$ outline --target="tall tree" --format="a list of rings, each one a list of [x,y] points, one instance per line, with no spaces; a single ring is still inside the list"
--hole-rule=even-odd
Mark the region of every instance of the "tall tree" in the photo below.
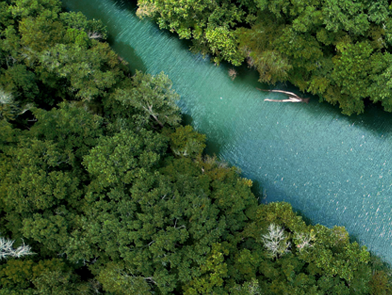
[[[179,95],[172,89],[172,83],[168,77],[162,72],[155,76],[137,71],[132,78],[132,83],[127,87],[117,89],[111,98],[115,101],[108,100],[106,105],[109,112],[116,117],[122,117],[128,121],[130,120],[136,122],[136,126],[142,126],[148,128],[156,126],[161,128],[165,126],[172,127],[178,127],[181,119],[179,109],[175,103],[179,99]]]

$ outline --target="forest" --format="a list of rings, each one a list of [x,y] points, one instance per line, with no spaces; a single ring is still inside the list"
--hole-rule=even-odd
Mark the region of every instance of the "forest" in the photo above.
[[[107,294],[111,295],[134,294],[223,294],[244,295],[271,294],[388,294],[392,291],[390,271],[380,259],[371,255],[365,247],[352,240],[344,227],[336,226],[332,228],[307,223],[286,202],[261,204],[252,191],[252,181],[241,177],[240,171],[217,158],[205,154],[206,137],[184,123],[176,101],[180,100],[164,72],[154,76],[139,71],[131,72],[127,64],[109,47],[105,25],[99,20],[89,20],[81,13],[63,11],[60,0],[0,0],[0,294]],[[228,22],[234,25],[247,20],[256,25],[262,17],[246,9],[248,2],[240,2],[237,7],[244,7]],[[238,63],[243,56],[229,44],[218,56]],[[178,23],[177,31],[185,37],[197,34],[196,24],[188,31]],[[215,31],[204,35],[204,28],[200,27],[200,35],[218,39],[225,35]],[[149,13],[158,11],[159,5],[151,7],[150,2],[144,9]],[[286,11],[281,1],[277,1],[276,12]],[[225,10],[234,10],[234,6],[221,4]],[[232,42],[236,39],[224,38],[223,42]],[[216,17],[229,14],[217,11]],[[235,34],[228,28],[227,35]]]
[[[290,82],[301,90],[316,95],[319,99],[340,107],[343,114],[350,115],[363,113],[367,104],[374,103],[381,105],[385,111],[392,112],[392,6],[385,0],[220,0],[213,1],[205,0],[196,1],[186,0],[138,0],[138,16],[154,18],[161,28],[177,33],[180,38],[192,40],[192,50],[211,55],[215,64],[225,60],[237,67],[245,62],[259,72],[259,81],[265,83]]]

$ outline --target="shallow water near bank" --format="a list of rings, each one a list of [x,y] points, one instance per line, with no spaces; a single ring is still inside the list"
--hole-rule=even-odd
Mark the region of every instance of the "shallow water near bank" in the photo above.
[[[284,95],[257,91],[256,88],[289,90],[300,94],[295,88],[284,85],[268,86],[257,83],[257,73],[243,67],[239,69],[237,77],[233,82],[228,75],[229,65],[216,67],[207,59],[191,53],[184,42],[179,41],[175,35],[162,31],[150,21],[137,19],[135,9],[124,0],[62,0],[68,10],[81,11],[90,18],[101,19],[108,27],[112,47],[122,57],[129,62],[133,69],[139,69],[155,75],[163,70],[171,79],[176,90],[181,96],[180,107],[187,118],[196,129],[208,136],[208,152],[217,154],[231,164],[241,168],[243,175],[261,184],[263,188],[259,193],[263,202],[286,201],[313,221],[327,226],[342,225],[364,245],[392,264],[392,170],[391,166],[392,146],[392,116],[372,106],[364,115],[348,117],[341,115],[338,108],[319,102],[313,98],[309,104],[282,103],[264,102],[264,98],[283,99]]]

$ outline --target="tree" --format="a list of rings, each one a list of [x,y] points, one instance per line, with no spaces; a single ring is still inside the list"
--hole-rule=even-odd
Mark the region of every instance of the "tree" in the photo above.
[[[389,73],[384,66],[389,63],[380,61],[387,58],[392,38],[392,24],[387,1],[360,1],[346,0],[278,1],[274,0],[236,1],[229,2],[222,0],[211,3],[196,1],[139,0],[138,16],[148,16],[154,18],[161,27],[177,33],[180,38],[191,39],[193,43],[192,50],[204,54],[212,54],[212,61],[218,64],[223,60],[238,66],[246,59],[249,65],[256,68],[260,76],[259,81],[264,83],[291,82],[302,91],[308,91],[333,104],[338,104],[344,114],[349,115],[364,112],[364,99],[369,98],[374,102],[381,101],[386,111],[392,110],[388,92]]]
[[[45,14],[49,16],[56,17],[61,10],[61,2],[58,0],[13,0],[11,5],[9,9],[11,10],[13,16],[19,20],[24,18],[31,17],[36,17],[40,15]]]
[[[86,111],[84,108],[79,107],[74,103],[68,103],[64,102],[59,104],[57,108],[47,111],[37,108],[30,109],[37,121],[31,128],[29,133],[31,137],[43,140],[55,142],[62,153],[66,154],[69,162],[74,167],[79,167],[83,156],[87,154],[97,143],[99,138],[104,134],[104,118]]]
[[[179,157],[187,157],[196,158],[201,155],[203,151],[206,146],[205,143],[206,137],[203,135],[193,130],[192,126],[187,125],[185,126],[180,126],[176,128],[175,132],[169,133],[170,141],[170,147],[173,154]]]
[[[242,53],[238,49],[238,43],[235,37],[234,32],[226,27],[222,26],[207,26],[205,33],[205,38],[208,43],[208,47],[211,52],[214,56],[213,61],[218,64],[219,64],[222,59],[227,61],[231,63],[236,66],[240,66],[244,58]]]
[[[236,232],[244,227],[248,218],[244,211],[256,202],[249,189],[249,183],[238,179],[238,175],[235,169],[223,168],[213,162],[199,164],[191,159],[166,157],[167,137],[151,131],[142,130],[136,132],[125,129],[113,136],[102,137],[98,145],[91,150],[89,155],[84,157],[84,164],[91,177],[83,208],[84,216],[78,220],[78,230],[73,232],[66,254],[71,261],[84,261],[89,265],[92,272],[99,274],[99,278],[105,289],[111,286],[121,293],[122,288],[112,281],[115,276],[126,285],[140,284],[164,294],[180,291],[184,285],[200,289],[202,280],[210,280],[212,288],[220,287],[221,271],[215,273],[214,264],[221,265],[221,260],[215,261],[215,244],[221,239],[231,240]],[[110,261],[117,262],[122,258],[121,266],[114,266],[113,272],[108,273],[103,270],[111,267]]]
[[[245,10],[255,12],[253,6],[243,7],[247,1],[238,1],[232,2],[224,0],[214,1],[199,1],[181,0],[183,1],[162,0],[144,1],[138,1],[139,7],[137,13],[140,17],[146,16],[155,18],[161,29],[168,29],[172,32],[176,32],[181,39],[191,39],[193,42],[193,51],[200,51],[204,54],[212,53],[216,56],[212,59],[219,64],[221,60],[227,60],[231,62],[235,65],[240,65],[244,58],[243,54],[237,49],[237,39],[233,29],[238,23],[245,22]]]
[[[271,256],[272,258],[276,258],[279,256],[286,254],[289,250],[291,243],[287,241],[288,239],[285,235],[284,230],[279,226],[274,225],[276,224],[271,224],[269,225],[267,234],[263,235],[262,236],[262,240],[264,244],[264,245]]]
[[[288,292],[294,294],[310,294],[315,292],[337,294],[367,294],[369,290],[369,283],[371,279],[369,263],[370,256],[365,247],[360,247],[356,242],[350,243],[348,234],[343,227],[337,227],[330,229],[320,225],[306,225],[304,221],[292,211],[291,205],[285,203],[272,203],[265,205],[260,205],[257,209],[254,223],[249,223],[242,234],[250,239],[247,244],[248,252],[245,261],[253,261],[255,269],[259,269],[263,277],[258,277],[266,288],[274,294],[279,294],[283,292]],[[289,241],[291,245],[290,252],[275,260],[276,255],[271,256],[272,250],[281,247],[281,252],[287,249]],[[263,231],[268,225],[270,228],[267,235],[262,236]],[[245,273],[246,268],[238,266],[239,270]],[[259,259],[256,255],[258,251],[263,252]],[[266,245],[267,251],[263,251],[262,246]],[[243,252],[237,259],[245,255]],[[280,225],[280,229],[275,226]]]
[[[0,260],[0,294],[87,294],[104,292],[112,294],[262,294],[362,294],[388,291],[386,273],[377,267],[372,275],[367,250],[350,241],[345,228],[307,225],[285,202],[259,205],[251,191],[252,181],[240,177],[239,170],[203,153],[206,138],[188,126],[180,126],[180,114],[175,102],[178,98],[169,79],[162,73],[156,76],[138,73],[132,78],[106,43],[100,43],[105,37],[105,30],[99,21],[89,21],[79,13],[61,13],[59,2],[51,0],[16,0],[0,2],[0,115],[0,232],[15,241],[0,238],[0,256],[9,258]],[[185,34],[195,34],[198,45],[235,62],[242,54],[261,68],[265,61],[265,78],[271,80],[286,76],[304,87],[311,86],[314,92],[337,93],[337,102],[352,101],[347,93],[361,86],[339,82],[340,77],[366,78],[372,88],[385,84],[373,97],[388,105],[389,54],[383,51],[383,31],[373,25],[383,23],[383,6],[367,5],[374,11],[366,41],[361,40],[361,33],[320,30],[322,20],[318,2],[258,1],[259,19],[252,15],[257,11],[250,0],[234,2],[192,2],[167,3],[176,10],[170,15],[187,23],[174,24]],[[232,30],[242,22],[253,23],[244,36],[253,42],[239,56],[236,47],[241,36]],[[272,27],[263,27],[262,17],[268,10],[277,18]],[[371,72],[366,77],[357,69],[369,57],[372,62]],[[331,25],[350,28],[350,24],[330,17]],[[207,20],[205,25],[183,14],[199,15]],[[150,2],[150,9],[166,9],[160,1]],[[33,257],[10,257],[30,253],[27,243],[36,252]],[[257,60],[257,53],[260,48],[268,49],[267,54]],[[28,100],[36,104],[22,115]],[[50,108],[54,103],[65,99],[72,100]],[[344,72],[346,65],[352,73]],[[256,26],[264,30],[255,32]]]
[[[0,165],[2,173],[0,190],[2,198],[3,209],[6,213],[2,221],[11,232],[17,237],[23,236],[41,244],[40,251],[54,253],[62,253],[69,239],[68,235],[72,228],[73,220],[79,211],[81,198],[83,191],[82,181],[86,180],[86,173],[80,163],[83,156],[97,143],[97,139],[102,133],[102,118],[88,113],[84,110],[63,102],[59,108],[48,112],[40,109],[33,109],[32,111],[38,121],[30,130],[18,135],[15,143],[9,142],[1,155]]]
[[[17,64],[7,69],[2,69],[0,73],[2,74],[0,78],[0,84],[3,89],[3,91],[11,95],[17,99],[25,99],[31,102],[38,93],[39,91],[37,84],[36,77],[34,73],[28,70],[26,66],[21,64]]]
[[[27,255],[31,255],[35,253],[31,252],[31,247],[27,245],[24,244],[15,249],[13,247],[14,241],[0,237],[0,259],[5,259],[8,257],[14,257],[19,258]]]
[[[114,93],[113,98],[118,101],[120,105],[119,107],[126,112],[131,112],[133,119],[137,121],[137,126],[142,126],[157,125],[162,128],[166,125],[173,127],[177,127],[181,119],[178,106],[174,103],[179,99],[179,97],[172,88],[172,83],[169,79],[163,72],[155,76],[148,74],[144,74],[139,71],[132,77],[132,88],[119,89]]]
[[[381,103],[385,110],[391,112],[392,110],[392,99],[391,95],[392,85],[391,66],[392,56],[388,51],[382,54],[380,53],[372,55],[371,59],[370,82],[369,88],[367,89],[367,93],[374,102],[381,102]]]
[[[121,76],[121,72],[118,66],[119,62],[117,57],[107,44],[101,43],[95,41],[90,49],[74,44],[70,45],[66,44],[58,44],[43,52],[39,55],[40,67],[38,68],[42,79],[48,76],[55,75],[56,79],[60,81],[62,80],[66,83],[68,92],[74,94],[76,98],[88,101],[103,95],[110,88],[116,83]],[[50,83],[51,80],[43,79],[44,82]],[[84,33],[84,38],[88,38],[87,33]]]
[[[212,249],[207,258],[204,264],[201,265],[201,276],[194,278],[190,284],[184,288],[186,288],[185,295],[192,294],[229,294],[223,290],[224,280],[228,278],[228,267],[226,262],[225,264],[225,256],[229,256],[229,250],[226,248],[228,243],[224,243],[224,245],[217,243],[212,244]]]
[[[60,18],[66,26],[67,28],[71,29],[69,32],[74,32],[72,29],[79,31],[84,31],[90,39],[97,39],[106,40],[107,36],[107,29],[101,20],[88,20],[87,17],[80,12],[69,12],[60,14]],[[69,30],[67,30],[67,34],[68,32]]]
[[[81,283],[76,276],[72,273],[72,269],[61,259],[54,258],[52,259],[43,259],[38,262],[34,262],[33,260],[9,260],[4,264],[0,265],[0,283],[1,289],[0,294],[53,294],[76,294],[88,294],[86,284]]]
[[[150,278],[146,278],[134,276],[132,273],[127,273],[127,271],[124,267],[123,263],[117,262],[119,263],[109,263],[102,268],[97,278],[103,284],[103,289],[109,292],[120,295],[144,295],[151,294],[151,289],[147,282],[152,280]]]
[[[126,69],[122,66],[117,56],[106,43],[98,42],[105,39],[107,34],[102,22],[95,20],[88,20],[80,13],[61,13],[61,3],[56,0],[42,0],[30,1],[17,0],[4,7],[7,13],[2,13],[0,20],[5,31],[1,33],[0,80],[0,86],[22,103],[26,101],[35,102],[44,107],[52,106],[64,99],[77,99],[88,101],[103,97],[111,87],[121,80]]]
[[[21,115],[31,108],[31,104],[26,104],[22,107],[15,101],[14,96],[0,88],[0,120],[12,121],[16,119],[19,115]]]

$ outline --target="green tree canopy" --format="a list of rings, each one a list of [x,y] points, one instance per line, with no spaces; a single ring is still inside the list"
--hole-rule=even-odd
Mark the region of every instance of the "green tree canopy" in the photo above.
[[[106,30],[100,21],[86,19],[81,13],[63,13],[59,2],[52,0],[0,0],[0,235],[8,248],[0,262],[0,294],[233,294],[237,295],[276,294],[387,294],[390,290],[388,271],[369,258],[366,248],[350,242],[347,232],[341,227],[327,228],[320,225],[308,225],[285,203],[260,204],[251,191],[252,181],[242,178],[238,170],[213,157],[203,155],[206,138],[188,126],[181,126],[179,110],[175,103],[178,98],[168,77],[162,73],[156,76],[137,72],[134,78],[105,42]],[[384,50],[389,34],[377,28],[385,21],[384,4],[351,5],[349,1],[338,10],[318,10],[316,2],[259,0],[256,5],[247,0],[238,2],[196,3],[167,3],[176,10],[171,15],[160,12],[166,2],[145,2],[145,9],[155,9],[156,17],[170,17],[190,23],[170,27],[199,36],[196,45],[205,48],[234,63],[246,56],[270,82],[286,79],[317,91],[329,94],[340,103],[347,99],[347,109],[360,107],[364,89],[382,86],[374,97],[389,108],[389,53]],[[19,257],[7,254],[16,252],[29,244],[34,255]],[[274,25],[264,27],[262,15],[268,11],[277,19]],[[235,48],[244,36],[253,42],[247,47]],[[189,18],[186,14],[203,17],[205,24]],[[326,11],[337,15],[326,17],[327,24],[320,17]],[[234,29],[247,22],[242,35]],[[359,97],[352,108],[351,93]],[[348,20],[340,20],[340,13],[349,15]],[[366,22],[360,14],[371,13]],[[361,70],[364,66],[371,71],[365,75]],[[372,59],[372,67],[365,62]],[[290,40],[296,41],[285,47]]]
[[[304,91],[317,95],[323,100],[333,104],[338,104],[344,114],[364,113],[364,99],[369,99],[374,102],[380,102],[389,113],[392,109],[390,90],[390,72],[388,66],[392,36],[391,10],[387,1],[348,0],[304,1],[275,0],[219,1],[213,3],[200,1],[138,0],[138,15],[151,17],[156,20],[160,27],[178,33],[179,37],[193,40],[193,51],[212,55],[211,60],[216,63],[224,60],[238,66],[246,59],[249,66],[256,68],[260,76],[259,82],[272,83],[289,81]]]

